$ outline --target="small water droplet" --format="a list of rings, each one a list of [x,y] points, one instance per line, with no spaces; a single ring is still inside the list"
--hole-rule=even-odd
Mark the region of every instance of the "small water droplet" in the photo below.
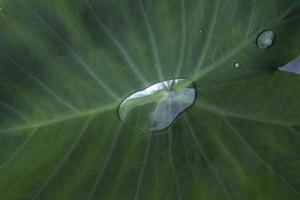
[[[241,64],[238,62],[234,64],[234,67],[238,69],[241,68]]]
[[[0,12],[1,11],[4,9],[0,8]]]
[[[269,48],[274,44],[276,37],[275,39],[275,35],[273,31],[265,31],[263,32],[258,36],[257,40],[257,44],[258,48],[264,50]]]
[[[167,128],[174,122],[177,117],[194,103],[196,96],[196,90],[194,85],[192,81],[185,79],[173,79],[157,83],[146,88],[133,94],[128,97],[120,104],[119,109],[119,116],[121,120],[125,123],[135,127],[145,132],[154,132],[161,131]]]
[[[203,32],[200,28],[199,32],[202,33]]]

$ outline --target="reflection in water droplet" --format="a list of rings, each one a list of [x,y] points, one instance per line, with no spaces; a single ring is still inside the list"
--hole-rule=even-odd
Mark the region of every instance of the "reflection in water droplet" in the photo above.
[[[275,36],[274,32],[270,31],[263,31],[265,32],[261,33],[257,39],[257,44],[258,48],[264,50],[269,48],[273,45],[275,40]]]
[[[199,30],[200,33],[202,33],[202,30]]]
[[[163,130],[167,128],[174,122],[177,117],[194,103],[196,96],[196,91],[194,85],[190,80],[184,79],[174,79],[157,83],[148,87],[145,89],[137,92],[128,97],[123,101],[119,107],[119,115],[121,120],[125,123],[135,127],[145,132],[154,132]]]
[[[234,67],[238,69],[239,68],[241,68],[241,64],[238,62],[234,64]]]

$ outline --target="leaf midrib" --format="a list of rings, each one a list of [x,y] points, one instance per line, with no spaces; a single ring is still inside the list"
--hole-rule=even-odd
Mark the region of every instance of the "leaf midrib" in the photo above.
[[[286,127],[297,126],[299,125],[297,123],[293,123],[286,121],[265,118],[254,116],[250,114],[243,114],[226,109],[221,108],[215,105],[207,103],[203,101],[197,101],[195,105],[193,105],[199,108],[221,116],[223,115],[235,118],[252,121],[258,122],[266,124],[272,124]]]
[[[21,131],[29,129],[37,129],[43,127],[48,126],[64,121],[73,120],[78,118],[91,116],[95,115],[109,111],[117,109],[119,103],[114,103],[110,104],[92,109],[84,111],[78,112],[74,112],[76,113],[72,114],[60,117],[61,118],[52,119],[48,121],[34,123],[22,125],[14,128],[9,128],[1,130],[0,129],[0,134],[10,132],[14,132]]]
[[[30,129],[37,129],[39,128],[48,126],[65,121],[73,120],[78,118],[91,116],[103,113],[109,111],[116,110],[116,116],[117,114],[117,109],[119,105],[119,103],[114,103],[108,105],[92,109],[85,111],[78,112],[72,115],[65,116],[55,119],[44,122],[43,122],[28,124],[21,126],[0,130],[0,134],[5,133],[22,131]],[[223,115],[235,118],[258,122],[266,124],[273,124],[290,128],[294,126],[299,126],[295,123],[290,123],[292,122],[278,120],[259,117],[247,114],[243,114],[226,109],[221,108],[215,105],[202,101],[197,101],[194,106],[197,108],[202,109],[215,114],[219,115]]]

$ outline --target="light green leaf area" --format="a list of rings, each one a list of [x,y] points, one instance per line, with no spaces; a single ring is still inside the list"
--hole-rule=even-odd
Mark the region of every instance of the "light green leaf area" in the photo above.
[[[109,200],[228,200],[300,200],[300,76],[276,70],[300,55],[300,0],[86,0],[0,0],[0,200],[90,200],[94,199]],[[125,98],[156,83],[174,78],[184,78],[194,81],[197,88],[197,98],[195,104],[176,119],[171,127],[160,133],[142,133],[133,125],[123,124],[118,115],[118,107]],[[272,30],[277,38],[271,48],[264,50],[257,48],[256,39],[265,30]],[[240,68],[235,68],[235,63],[240,63]]]

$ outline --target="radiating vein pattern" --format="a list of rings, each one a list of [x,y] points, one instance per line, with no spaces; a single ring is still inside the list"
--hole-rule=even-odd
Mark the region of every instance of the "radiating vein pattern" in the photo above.
[[[209,166],[212,171],[212,172],[220,186],[226,196],[231,197],[231,196],[228,191],[223,182],[217,173],[214,169],[209,159],[197,139],[195,135],[194,129],[193,129],[188,117],[185,114],[184,117],[188,128],[193,139],[195,143],[195,144],[199,150],[201,157],[202,155]]]
[[[115,99],[113,100],[119,99],[118,95],[114,93],[108,85],[102,81],[88,65],[76,52],[72,49],[58,33],[42,18],[25,0],[22,0],[24,3],[33,13],[49,30],[55,34],[58,38],[70,51],[74,56],[76,59],[91,76],[92,77],[98,82],[98,84],[102,86],[107,92],[110,95]]]
[[[157,71],[158,77],[161,79],[165,78],[164,77],[162,72],[161,67],[160,61],[159,54],[155,39],[153,31],[150,24],[149,19],[145,10],[145,8],[141,0],[138,0],[140,5],[141,11],[146,25],[152,50],[154,58],[155,63],[155,67]]]
[[[232,130],[245,146],[256,158],[257,159],[266,167],[271,171],[275,174],[274,175],[278,176],[280,180],[289,186],[295,194],[295,195],[299,197],[300,195],[298,191],[292,186],[290,184],[284,177],[279,174],[278,173],[275,169],[263,160],[255,151],[248,143],[240,134],[232,124],[225,116],[224,119],[225,121]]]
[[[147,84],[148,82],[143,76],[138,69],[136,65],[135,65],[125,49],[124,48],[111,32],[107,27],[99,18],[95,12],[95,11],[91,4],[89,0],[86,0],[86,2],[93,15],[94,15],[98,23],[104,30],[115,45],[117,48],[121,53],[125,59],[129,66],[137,76],[143,84]]]
[[[136,200],[140,199],[139,195],[140,189],[143,179],[144,173],[145,173],[145,169],[147,162],[149,154],[149,151],[151,147],[152,139],[152,137],[154,136],[150,135],[147,137],[149,138],[146,146],[145,151],[144,157],[141,167],[139,176],[137,182],[136,189],[134,197],[134,200]]]
[[[91,117],[90,116],[87,120],[87,121],[82,128],[82,129],[76,138],[74,142],[71,146],[70,148],[59,163],[54,169],[41,186],[39,190],[38,189],[34,196],[33,194],[32,200],[33,199],[34,200],[39,198],[39,196],[47,186],[48,184],[56,174],[59,170],[64,164],[76,147],[78,145],[81,138],[86,131],[86,130],[90,124],[93,118]]]

